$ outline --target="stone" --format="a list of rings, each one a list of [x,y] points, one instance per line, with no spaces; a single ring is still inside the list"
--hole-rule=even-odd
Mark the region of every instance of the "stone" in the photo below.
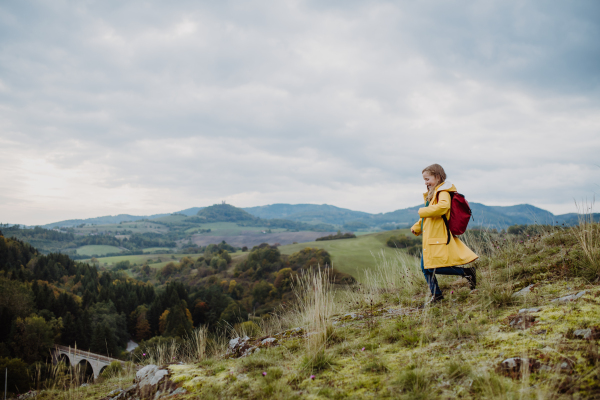
[[[152,394],[156,393],[159,389],[160,384],[162,391],[167,390],[167,388],[175,385],[168,379],[169,371],[165,369],[161,369],[155,365],[151,364],[144,367],[136,373],[136,378],[135,382],[137,383],[136,391],[139,396],[143,398],[152,398]]]
[[[519,314],[524,313],[535,313],[541,311],[541,308],[524,308],[526,309],[521,309],[517,312],[521,313]]]
[[[536,323],[535,322],[536,317],[525,313],[524,314],[516,315],[512,317],[509,317],[509,325],[514,328],[524,330],[529,328]]]
[[[31,399],[37,397],[37,391],[31,391],[17,397],[17,399],[21,400],[24,399]]]
[[[249,342],[251,337],[245,336],[243,337],[238,337],[230,340],[226,355],[233,358],[243,357],[252,346]]]
[[[512,295],[514,297],[520,296],[524,296],[530,293],[534,286],[534,284],[532,284],[520,290]]]
[[[515,379],[520,377],[523,371],[522,365],[527,365],[530,372],[533,372],[539,370],[541,365],[540,362],[532,358],[526,358],[514,357],[506,359],[500,363],[499,369],[501,373],[505,375]]]
[[[170,396],[175,396],[181,394],[186,394],[187,392],[187,390],[185,388],[181,387],[172,392]]]
[[[574,337],[580,337],[584,339],[590,339],[592,335],[592,329],[588,328],[586,329],[579,329],[574,331],[573,334]]]
[[[562,302],[573,301],[577,300],[583,296],[588,292],[586,291],[585,291],[578,292],[580,293],[565,296],[552,300],[552,302]]]
[[[110,392],[109,392],[107,396],[112,397],[116,396],[122,392],[123,392],[123,389],[118,388],[120,389],[116,389]]]
[[[261,345],[267,347],[269,347],[274,344],[277,343],[277,339],[272,337],[270,337],[261,341]]]

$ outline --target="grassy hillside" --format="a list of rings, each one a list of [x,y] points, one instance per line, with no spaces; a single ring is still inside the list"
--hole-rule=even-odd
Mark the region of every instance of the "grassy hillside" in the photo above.
[[[405,229],[361,235],[354,239],[347,239],[324,241],[319,241],[295,244],[283,246],[279,248],[282,254],[292,254],[306,247],[324,249],[331,255],[333,265],[336,269],[349,274],[360,280],[364,277],[364,271],[373,269],[377,264],[377,260],[382,252],[387,257],[394,257],[396,250],[389,247],[385,244],[390,236],[402,234],[410,234],[410,230]]]
[[[478,272],[478,288],[472,292],[462,277],[441,277],[440,282],[445,294],[445,301],[427,304],[429,294],[415,257],[388,258],[374,267],[369,278],[354,287],[333,287],[320,274],[306,275],[296,285],[299,302],[277,314],[237,326],[227,334],[220,332],[208,336],[201,329],[192,341],[161,348],[149,348],[143,362],[163,365],[170,370],[170,381],[188,391],[177,398],[301,399],[385,398],[413,399],[597,399],[600,392],[600,225],[585,224],[572,229],[547,228],[521,235],[475,233],[467,240],[481,257],[474,265]],[[110,390],[129,387],[133,373],[124,373],[107,381],[66,392],[49,390],[46,398],[99,398]],[[250,336],[245,347],[228,349],[229,338]],[[246,349],[247,355],[238,357]]]
[[[75,251],[80,255],[85,255],[89,256],[96,255],[101,256],[107,254],[119,253],[123,250],[118,247],[106,245],[88,245],[80,247]]]

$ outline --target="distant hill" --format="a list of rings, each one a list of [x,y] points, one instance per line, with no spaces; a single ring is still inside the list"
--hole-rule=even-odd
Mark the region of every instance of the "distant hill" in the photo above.
[[[118,224],[122,222],[132,221],[136,221],[144,219],[153,219],[163,217],[171,214],[157,214],[149,216],[137,216],[126,214],[120,214],[113,216],[105,216],[92,218],[82,219],[74,219],[61,221],[44,225],[41,226],[49,229],[53,228],[66,227],[70,227],[77,226],[83,224],[92,224],[99,225],[114,224]]]
[[[201,209],[197,212],[197,216],[206,222],[256,222],[260,221],[260,218],[256,217],[241,209],[228,204],[217,204]]]
[[[369,213],[341,208],[325,204],[320,205],[312,204],[299,204],[295,205],[287,204],[275,204],[263,206],[245,208],[243,209],[254,216],[266,219],[282,218],[294,221],[310,223],[324,223],[336,225],[343,225],[349,221],[353,221],[370,216]]]
[[[263,226],[271,228],[282,228],[290,230],[303,231],[330,231],[335,230],[333,226],[329,224],[320,222],[309,224],[303,222],[280,218],[273,218],[265,219],[254,216],[242,209],[228,204],[217,204],[212,206],[204,208],[198,211],[197,216],[201,221],[209,223],[212,222],[233,222],[241,226]]]
[[[207,222],[234,222],[249,226],[259,224],[274,227],[284,227],[288,229],[329,231],[334,228],[350,231],[378,228],[388,229],[412,225],[418,218],[419,205],[386,213],[372,214],[366,212],[356,211],[325,204],[280,204],[243,208],[239,208],[226,204],[219,204],[208,207],[194,207],[179,211],[174,214],[182,214],[189,217],[196,216]],[[555,215],[548,211],[528,204],[509,206],[489,206],[478,203],[470,203],[473,210],[474,221],[470,225],[501,229],[517,224],[543,224],[572,225],[578,223],[579,215],[575,213]],[[137,216],[126,214],[94,218],[68,220],[42,225],[46,228],[69,227],[85,224],[118,224],[122,222],[162,218],[173,214],[159,214],[147,216]],[[595,221],[600,219],[600,214],[594,214]]]
[[[418,210],[422,205],[401,209],[386,213],[372,214],[340,208],[330,205],[292,204],[274,204],[265,206],[245,208],[250,214],[264,218],[284,218],[294,221],[301,221],[309,223],[324,222],[339,226],[351,227],[353,225],[375,228],[389,225],[403,227],[411,225],[419,219]],[[478,203],[470,203],[474,219],[469,226],[478,226],[491,228],[504,229],[512,225],[543,224],[572,225],[578,222],[579,215],[574,213],[559,215],[555,215],[548,211],[528,204],[509,206],[488,206]],[[595,220],[600,219],[600,214],[595,214]]]

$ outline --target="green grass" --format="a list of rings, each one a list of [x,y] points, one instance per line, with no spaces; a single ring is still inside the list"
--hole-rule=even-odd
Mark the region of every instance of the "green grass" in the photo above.
[[[145,233],[149,232],[156,233],[166,233],[169,229],[163,225],[145,221],[138,221],[136,222],[130,222],[119,224],[111,224],[88,226],[80,228],[75,228],[75,232],[86,235],[96,232],[111,232],[115,234],[118,234],[126,230],[131,231],[134,233]]]
[[[188,257],[195,260],[204,254],[189,254],[185,253],[169,254],[161,253],[163,254],[153,254],[147,253],[140,255],[129,255],[106,257],[98,257],[97,259],[102,267],[106,267],[110,268],[119,262],[128,260],[133,265],[135,264],[139,266],[143,265],[147,260],[150,267],[157,269],[163,267],[170,262],[179,263],[182,257]],[[239,251],[238,252],[230,254],[234,262],[240,257],[246,257],[248,253]],[[88,258],[87,260],[81,260],[84,262],[91,262]]]
[[[118,253],[123,250],[118,247],[106,245],[88,245],[77,248],[77,254],[90,256],[95,255],[101,255],[113,253]]]
[[[324,249],[329,252],[332,258],[333,267],[341,271],[349,274],[360,280],[365,269],[370,269],[376,266],[376,260],[373,254],[376,254],[383,250],[387,257],[393,257],[396,250],[386,246],[386,242],[390,236],[402,234],[410,234],[410,229],[404,229],[361,235],[354,239],[347,239],[324,241],[302,243],[282,246],[278,249],[282,252],[280,253],[289,255],[308,247]]]
[[[191,228],[185,231],[191,234],[199,229],[211,229],[211,232],[206,233],[202,233],[199,235],[206,236],[235,236],[240,235],[244,232],[251,232],[260,233],[261,231],[269,229],[268,227],[252,227],[240,226],[235,223],[231,222],[217,222],[213,223],[204,223],[200,224],[196,227]],[[286,229],[271,229],[272,234],[273,233],[286,231]]]
[[[181,258],[188,257],[195,259],[202,255],[200,254],[179,254],[153,254],[133,255],[129,255],[106,257],[101,257],[97,258],[101,266],[105,266],[109,267],[114,265],[119,262],[128,260],[132,264],[142,265],[144,262],[148,261],[151,268],[160,268],[170,262],[174,262],[178,263]],[[91,260],[82,260],[85,262],[89,262]]]
[[[143,252],[146,253],[153,253],[159,251],[163,252],[164,251],[170,250],[170,248],[166,247],[154,247],[150,248],[147,248],[143,249]]]

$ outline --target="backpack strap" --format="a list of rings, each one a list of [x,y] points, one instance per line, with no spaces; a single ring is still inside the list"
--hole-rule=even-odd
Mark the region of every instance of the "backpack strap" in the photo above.
[[[441,216],[443,217],[442,218],[446,227],[447,233],[448,238],[447,241],[446,245],[448,245],[450,241],[451,235],[451,234],[448,221],[445,214]]]
[[[448,220],[445,214],[441,216],[443,217],[442,218],[446,227],[447,233],[447,241],[446,245],[448,245],[450,243],[450,239],[452,236],[449,226]],[[452,203],[452,200],[454,196],[454,192],[448,192],[450,196]],[[440,192],[436,193],[436,197],[440,198],[439,197],[439,193]]]

